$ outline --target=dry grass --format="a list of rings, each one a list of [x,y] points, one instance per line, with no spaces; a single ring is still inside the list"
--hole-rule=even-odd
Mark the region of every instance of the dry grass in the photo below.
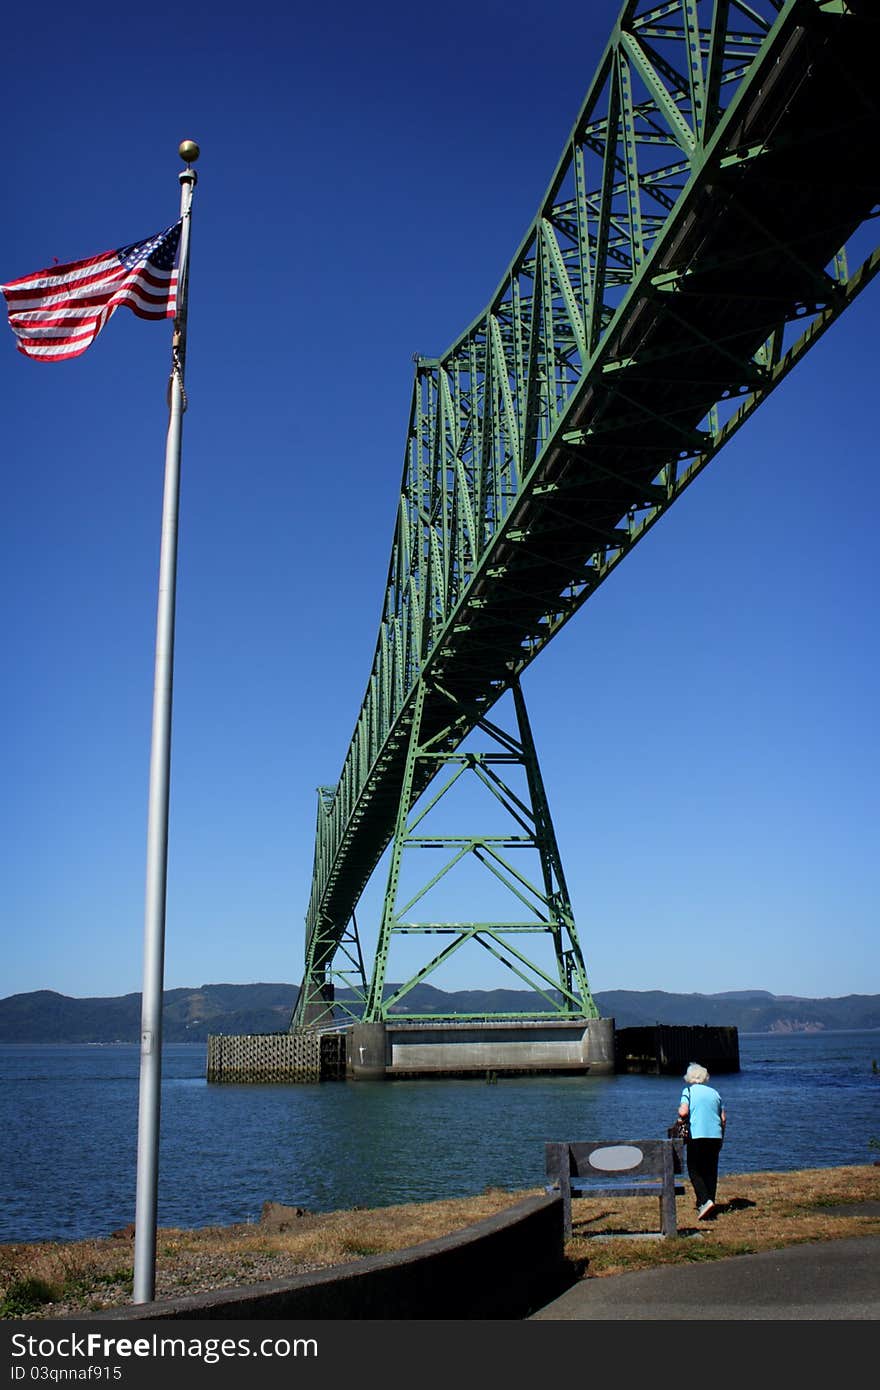
[[[691,1190],[676,1200],[680,1240],[635,1241],[614,1232],[657,1231],[658,1200],[578,1200],[573,1207],[573,1232],[566,1253],[586,1277],[600,1277],[667,1264],[682,1264],[777,1248],[798,1243],[880,1233],[880,1217],[859,1204],[880,1202],[880,1167],[872,1166],[720,1176],[716,1214],[709,1221],[697,1221]],[[839,1210],[853,1208],[852,1215]]]
[[[279,1232],[259,1223],[188,1230],[162,1227],[157,1240],[156,1295],[159,1299],[282,1278],[405,1248],[452,1233],[507,1208],[527,1194],[490,1189],[480,1196],[373,1209],[352,1209],[320,1214],[304,1214],[291,1229]],[[133,1240],[112,1238],[83,1241],[38,1243],[0,1246],[0,1317],[51,1318],[123,1305],[132,1300]]]
[[[690,1193],[677,1199],[681,1241],[635,1240],[614,1233],[657,1230],[657,1199],[582,1200],[575,1203],[573,1236],[566,1250],[575,1271],[583,1277],[607,1277],[624,1271],[751,1252],[802,1242],[880,1233],[880,1217],[858,1209],[859,1203],[880,1201],[880,1167],[871,1166],[723,1176],[719,1185],[717,1218],[697,1224]],[[279,1233],[262,1224],[192,1230],[161,1229],[157,1249],[157,1298],[164,1298],[282,1278],[416,1245],[454,1232],[494,1214],[541,1190],[515,1191],[492,1189],[477,1197],[390,1207],[302,1215],[291,1228]],[[0,1317],[53,1318],[123,1305],[131,1301],[133,1251],[131,1239],[109,1239],[0,1246]],[[857,1206],[853,1215],[834,1214],[833,1207]]]

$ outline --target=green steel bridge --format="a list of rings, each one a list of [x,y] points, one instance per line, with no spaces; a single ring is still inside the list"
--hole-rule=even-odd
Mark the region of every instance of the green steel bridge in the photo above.
[[[487,306],[440,359],[417,358],[406,449],[379,633],[366,691],[338,783],[319,789],[313,880],[306,921],[305,970],[290,1029],[406,1016],[406,996],[465,945],[484,947],[534,991],[537,1017],[596,1017],[519,679],[525,669],[870,282],[880,266],[876,218],[880,196],[880,5],[867,0],[626,0],[537,213]],[[468,858],[480,863],[517,905],[517,915],[505,921],[414,921],[408,916],[445,874]],[[477,779],[511,821],[508,834],[430,835],[426,816],[464,776]],[[388,879],[372,970],[366,969],[354,910],[389,845]],[[445,941],[401,986],[385,983],[391,945],[399,934]],[[442,852],[442,868],[402,902],[404,856],[427,845]],[[516,716],[507,729],[488,715],[505,694]],[[531,876],[519,867],[523,847],[538,867]],[[551,965],[535,960],[536,936]]]

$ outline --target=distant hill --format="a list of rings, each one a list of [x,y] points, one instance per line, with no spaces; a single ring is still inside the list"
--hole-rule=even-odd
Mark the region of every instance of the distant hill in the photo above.
[[[702,994],[676,994],[659,991],[608,991],[594,996],[603,1017],[614,1017],[618,1028],[655,1024],[735,1026],[743,1033],[807,1032],[880,1029],[880,995],[850,995],[839,998],[807,999],[755,990]],[[0,1043],[82,1043],[137,1042],[140,1034],[140,994],[113,997],[75,998],[45,990],[13,995],[0,1000]],[[166,991],[164,998],[163,1027],[165,1042],[204,1041],[209,1034],[273,1033],[287,1029],[299,989],[291,984],[254,983],[245,985],[217,984]],[[534,1011],[537,997],[532,992],[507,990],[444,992],[421,983],[408,995],[408,1011],[424,1013],[489,1013]]]
[[[134,993],[118,997],[74,998],[50,991],[38,991],[0,999],[0,1042],[138,1042],[140,1035],[141,995]],[[202,1041],[211,1033],[241,1033],[282,1031],[287,1028],[298,992],[297,986],[280,984],[220,985],[165,991],[163,1009],[163,1034],[166,1041]]]

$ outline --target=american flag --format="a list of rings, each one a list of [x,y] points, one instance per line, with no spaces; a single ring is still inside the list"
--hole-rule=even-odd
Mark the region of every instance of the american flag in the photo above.
[[[177,264],[182,222],[177,222],[162,232],[143,241],[79,261],[44,269],[0,287],[6,300],[10,326],[18,339],[17,347],[24,355],[42,361],[60,361],[83,353],[120,305],[128,306],[137,316],[146,319],[174,318],[177,311],[178,271]]]

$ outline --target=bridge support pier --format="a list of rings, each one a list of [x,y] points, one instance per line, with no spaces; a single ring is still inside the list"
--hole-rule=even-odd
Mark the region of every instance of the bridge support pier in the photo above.
[[[346,1076],[355,1080],[368,1080],[385,1079],[387,1068],[387,1040],[385,1023],[379,1022],[353,1024],[346,1036]]]
[[[609,1074],[615,1070],[615,1022],[613,1018],[597,1018],[589,1020],[586,1026],[585,1043],[585,1059],[592,1074]]]
[[[546,1019],[490,1021],[418,1021],[406,1019],[354,1024],[346,1034],[346,1076],[352,1080],[446,1077],[477,1077],[538,1074],[606,1075],[615,1071],[615,1028],[613,1019],[561,1019],[549,1013]]]

